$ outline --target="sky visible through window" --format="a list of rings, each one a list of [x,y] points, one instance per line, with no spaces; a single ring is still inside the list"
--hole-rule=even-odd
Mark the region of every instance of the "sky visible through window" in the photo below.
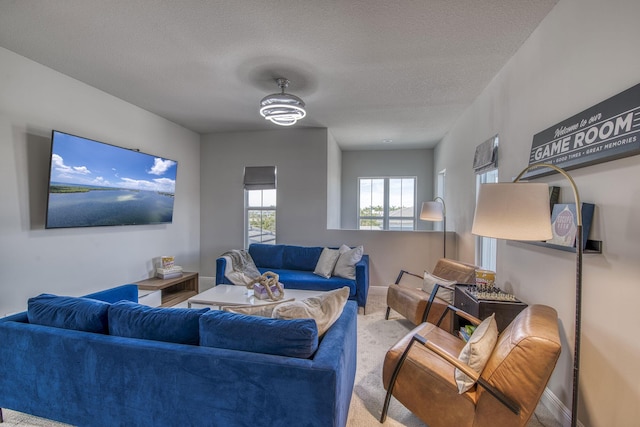
[[[248,206],[251,207],[263,207],[263,208],[276,206],[276,189],[272,190],[254,190],[248,191]]]
[[[389,177],[387,178],[359,178],[359,192],[358,229],[383,230],[415,230],[415,177]]]
[[[389,181],[389,206],[394,207],[414,207],[414,178],[391,178]],[[384,179],[380,178],[372,179],[360,179],[360,206],[380,206],[384,205]]]

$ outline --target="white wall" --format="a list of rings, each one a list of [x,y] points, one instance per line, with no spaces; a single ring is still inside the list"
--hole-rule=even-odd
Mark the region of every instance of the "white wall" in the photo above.
[[[501,181],[509,181],[527,165],[533,135],[640,82],[640,57],[638,53],[640,2],[636,0],[561,0],[509,62],[459,120],[436,150],[436,170],[447,168],[448,215],[459,234],[459,253],[462,258],[473,258],[474,238],[470,233],[475,198],[474,179],[471,169],[474,146],[497,133],[500,138],[499,172]],[[640,369],[637,361],[640,356],[640,340],[636,338],[637,303],[640,298],[640,266],[638,255],[640,251],[640,155],[570,171],[580,190],[582,201],[596,203],[595,223],[590,237],[603,240],[603,254],[584,256],[579,419],[586,426],[636,426],[640,415]],[[518,243],[500,241],[498,248],[498,283],[527,302],[550,305],[559,312],[563,352],[549,384],[550,391],[567,406],[571,406],[572,382],[572,351],[574,338],[575,254]],[[566,202],[573,201],[567,182],[555,175],[536,180],[561,186],[561,199]]]
[[[387,285],[393,282],[401,268],[417,272],[432,268],[442,253],[442,233],[432,232],[412,232],[333,230],[327,229],[327,203],[328,169],[336,170],[335,165],[329,166],[328,152],[333,152],[331,139],[325,129],[288,128],[263,132],[240,132],[204,135],[202,140],[201,195],[202,210],[201,223],[202,236],[201,245],[201,275],[208,277],[215,275],[215,259],[226,251],[243,247],[243,211],[244,205],[242,179],[244,166],[277,165],[278,176],[277,239],[278,243],[320,246],[358,245],[362,243],[371,260],[371,285]],[[455,246],[455,235],[449,235],[447,245]],[[340,158],[334,154],[330,156],[332,163]]]
[[[342,152],[337,142],[330,132],[328,132],[327,145],[327,228],[332,229],[339,229],[341,220],[341,199],[342,177]]]
[[[341,229],[357,229],[357,216],[358,178],[363,177],[408,176],[416,177],[416,199],[415,204],[418,216],[422,202],[432,200],[434,191],[433,149],[415,149],[413,150],[374,150],[346,151],[342,152],[341,223]],[[426,221],[417,221],[417,230],[433,230],[433,223]]]
[[[0,47],[0,181],[3,187],[0,207],[0,316],[25,309],[28,298],[43,292],[78,295],[147,278],[153,270],[152,259],[165,254],[175,255],[177,263],[190,270],[199,270],[200,216],[199,135]],[[59,130],[177,160],[178,169],[173,224],[164,225],[109,227],[44,230],[44,211],[46,205],[51,129]]]

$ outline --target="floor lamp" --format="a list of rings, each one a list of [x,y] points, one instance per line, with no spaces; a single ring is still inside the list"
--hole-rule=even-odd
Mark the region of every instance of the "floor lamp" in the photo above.
[[[444,242],[443,247],[443,257],[446,258],[446,208],[444,200],[440,197],[436,197],[433,201],[427,202],[423,202],[421,208],[420,219],[427,221],[443,221],[443,238]]]
[[[550,168],[559,173],[569,181],[572,188],[576,206],[576,266],[575,339],[573,369],[573,387],[571,417],[571,427],[577,426],[577,415],[581,326],[582,270],[583,245],[581,203],[577,188],[571,176],[564,170],[552,164],[541,163],[528,166],[510,183],[481,184],[471,234],[487,237],[510,240],[536,241],[547,240],[552,237],[549,206],[549,190],[547,184],[541,183],[519,182],[525,173],[536,168]]]

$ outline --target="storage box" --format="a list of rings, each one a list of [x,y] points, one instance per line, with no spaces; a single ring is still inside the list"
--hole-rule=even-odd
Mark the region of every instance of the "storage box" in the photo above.
[[[265,286],[259,283],[258,283],[253,286],[254,296],[259,299],[269,299],[270,297],[267,291]],[[276,285],[272,285],[271,290],[273,294],[276,298],[280,296],[280,291]],[[280,286],[284,289],[284,285],[280,282]]]

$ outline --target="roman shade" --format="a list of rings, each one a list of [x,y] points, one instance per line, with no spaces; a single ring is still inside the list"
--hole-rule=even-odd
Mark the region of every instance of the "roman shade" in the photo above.
[[[276,166],[259,166],[257,167],[245,167],[244,172],[244,190],[261,190],[276,189]]]
[[[488,170],[497,168],[498,164],[498,137],[494,136],[476,147],[473,164],[474,173],[479,174]]]

